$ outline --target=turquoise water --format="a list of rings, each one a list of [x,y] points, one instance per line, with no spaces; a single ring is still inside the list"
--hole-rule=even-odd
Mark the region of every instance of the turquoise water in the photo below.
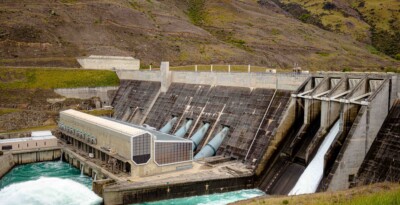
[[[85,205],[100,204],[102,199],[91,191],[92,178],[85,176],[81,176],[80,170],[75,168],[64,162],[44,162],[18,166],[14,168],[0,180],[0,205],[26,204],[35,205]],[[214,205],[225,204],[258,196],[264,195],[263,192],[257,189],[252,189],[218,194],[206,195],[160,201],[143,204],[148,205],[203,205],[207,204]]]
[[[59,161],[61,162],[46,162],[23,165],[15,167],[0,180],[0,204],[3,205],[26,204],[33,205],[53,205],[57,204],[64,205],[94,205],[102,203],[102,199],[93,192],[91,190],[91,186],[92,178],[85,176],[81,176],[80,171],[66,163]]]
[[[224,193],[199,196],[188,197],[169,200],[160,201],[147,203],[143,203],[143,205],[223,205],[237,201],[252,198],[259,196],[265,195],[265,193],[260,190],[256,189],[246,189],[248,190],[243,190]]]
[[[42,177],[55,177],[63,179],[70,179],[77,182],[82,184],[91,189],[92,179],[86,176],[80,176],[80,170],[64,162],[55,161],[53,162],[43,162],[17,166],[15,167],[0,180],[0,189],[1,189],[11,184],[21,182],[40,179],[38,178]]]

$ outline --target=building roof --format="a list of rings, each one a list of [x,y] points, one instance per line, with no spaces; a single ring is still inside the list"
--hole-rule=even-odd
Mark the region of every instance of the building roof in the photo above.
[[[105,117],[102,118],[106,119],[111,120],[115,122],[121,123],[128,126],[132,127],[149,132],[154,136],[155,136],[155,140],[164,141],[175,141],[188,142],[192,142],[192,141],[172,135],[160,132],[156,130],[148,129],[139,125],[137,125],[122,121]]]
[[[126,60],[136,60],[136,59],[130,56],[108,56],[94,55],[91,55],[85,59],[110,59]]]
[[[51,131],[47,130],[43,131],[32,131],[31,136],[32,137],[37,137],[48,136],[52,136],[52,135]]]
[[[60,112],[60,116],[65,115],[73,117],[73,118],[88,122],[89,123],[97,125],[104,128],[112,130],[116,132],[118,132],[130,137],[141,135],[147,133],[149,133],[145,130],[139,129],[135,127],[129,126],[125,124],[116,121],[95,116],[81,112],[74,110],[70,109],[65,111]]]
[[[44,136],[32,137],[16,138],[4,139],[0,140],[0,144],[7,143],[19,142],[34,141],[41,140],[52,139],[56,139],[56,137],[51,135],[52,136]]]

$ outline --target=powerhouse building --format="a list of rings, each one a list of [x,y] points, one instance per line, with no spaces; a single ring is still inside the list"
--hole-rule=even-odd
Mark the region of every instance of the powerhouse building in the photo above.
[[[127,173],[133,177],[138,177],[191,168],[193,159],[192,142],[188,140],[152,130],[148,130],[143,127],[131,125],[100,117],[93,116],[88,114],[73,110],[60,111],[59,129],[61,133],[61,138],[68,144],[73,146],[91,158],[98,159],[106,163],[113,163],[121,171]]]

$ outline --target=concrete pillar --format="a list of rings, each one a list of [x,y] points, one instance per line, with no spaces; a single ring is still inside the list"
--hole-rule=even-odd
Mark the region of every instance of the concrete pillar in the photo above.
[[[248,69],[249,74],[250,72],[251,67],[249,63],[248,68]]]
[[[211,65],[211,72],[213,72],[213,65]]]
[[[229,65],[228,67],[228,71],[230,74],[231,69],[231,65]]]
[[[169,69],[169,62],[165,61],[167,62],[161,62],[160,71],[161,69],[161,92],[166,92],[168,89],[170,85],[172,80],[171,79],[171,73]]]
[[[198,68],[196,64],[195,66],[195,72],[199,71],[198,70]]]

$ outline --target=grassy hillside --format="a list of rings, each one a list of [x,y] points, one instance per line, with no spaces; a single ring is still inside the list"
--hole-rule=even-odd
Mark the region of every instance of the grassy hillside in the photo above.
[[[119,85],[119,80],[114,71],[94,70],[70,69],[33,68],[0,68],[0,89],[18,89],[22,88],[27,89],[32,89],[37,88],[44,89],[63,88],[86,87],[113,86]]]
[[[0,2],[0,65],[16,65],[77,66],[74,60],[75,56],[87,56],[92,54],[105,55],[129,55],[140,59],[144,68],[150,64],[157,66],[161,60],[168,60],[173,65],[216,64],[249,64],[274,68],[291,68],[295,62],[306,69],[321,70],[341,70],[350,67],[354,70],[379,70],[385,67],[398,67],[400,63],[378,52],[371,52],[367,39],[368,33],[368,24],[357,21],[357,17],[348,17],[349,21],[353,22],[356,33],[352,36],[345,36],[347,27],[343,26],[338,27],[342,32],[338,32],[334,29],[328,31],[308,24],[306,19],[314,19],[308,15],[303,16],[304,22],[298,20],[271,1],[261,0],[244,1],[240,0],[227,1],[223,0],[208,1],[202,0],[167,0],[163,1],[149,0],[106,0],[96,1],[92,0],[76,1],[57,0],[50,3],[44,0],[24,0],[22,4],[10,0]],[[326,17],[321,23],[334,25],[335,19]]]
[[[324,29],[344,34],[351,35],[354,39],[371,44],[376,49],[369,47],[369,50],[373,53],[377,53],[377,50],[390,56],[400,61],[400,2],[396,0],[307,0],[274,0],[293,15],[304,22],[314,24]]]
[[[251,205],[258,205],[262,204],[271,205],[293,204],[300,205],[389,205],[400,204],[400,188],[399,184],[381,183],[368,186],[361,187],[355,188],[349,190],[334,192],[320,193],[308,195],[290,196],[283,196],[261,197],[256,198],[238,202],[234,204],[240,205],[242,204]]]

